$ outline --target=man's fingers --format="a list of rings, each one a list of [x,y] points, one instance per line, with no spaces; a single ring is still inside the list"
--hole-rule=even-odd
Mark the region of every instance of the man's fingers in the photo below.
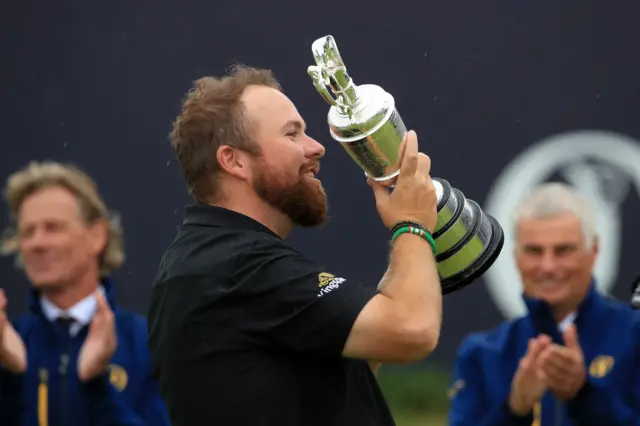
[[[367,184],[372,188],[374,195],[377,208],[379,209],[384,206],[384,204],[388,202],[389,195],[389,190],[382,184],[373,180],[369,178],[367,180]]]
[[[401,145],[399,149],[397,160],[397,164],[398,168],[401,167],[402,163],[406,150],[406,145],[408,137],[408,132],[403,136]]]
[[[98,307],[99,310],[104,309],[105,305],[105,302],[104,297],[102,293],[98,291],[95,295],[97,301]]]
[[[528,347],[527,357],[535,361],[538,357],[544,348],[544,345],[537,339],[531,339],[529,343],[529,349]]]
[[[530,339],[526,355],[528,359],[535,363],[543,352],[548,348],[551,340],[547,335],[542,335],[535,338]]]
[[[525,358],[530,358],[536,349],[537,351],[536,347],[537,343],[535,339],[529,339],[527,346],[527,351],[525,355]]]
[[[568,377],[562,375],[562,374],[555,371],[549,371],[545,370],[543,373],[545,382],[550,388],[557,389],[562,388]]]
[[[402,162],[400,168],[400,180],[404,174],[404,176],[409,176],[415,174],[417,169],[418,161],[418,146],[417,137],[414,131],[408,131],[407,134],[407,139],[405,145],[404,154],[402,158]]]
[[[96,292],[96,298],[98,307],[97,312],[102,315],[109,314],[111,311],[105,296],[100,292]]]
[[[552,340],[551,337],[545,334],[542,334],[538,336],[537,339],[539,341],[543,348],[545,348],[552,344]]]
[[[563,334],[563,339],[567,348],[574,349],[580,349],[580,344],[579,344],[577,332],[574,324],[571,324]]]
[[[544,370],[550,375],[556,377],[561,377],[570,374],[570,370],[571,370],[567,364],[561,361],[559,358],[549,355],[550,356],[545,356],[541,362]]]
[[[538,351],[537,346],[540,344],[534,339],[530,339],[528,343],[527,351],[524,357],[520,361],[520,368],[527,370],[530,370],[535,367],[536,363],[536,358],[534,354]]]
[[[423,153],[419,153],[418,155],[417,174],[421,176],[421,177],[425,177],[429,176],[430,172],[431,162],[430,157]]]
[[[572,359],[566,355],[563,350],[565,348],[554,346],[546,349],[542,354],[537,364],[545,373],[549,379],[551,381],[557,384],[564,379],[565,380],[572,375]]]
[[[538,370],[542,372],[550,385],[554,385],[557,381],[559,377],[562,377],[562,371],[554,364],[548,360],[548,356],[545,352],[540,358],[536,364]]]
[[[557,345],[554,345],[549,348],[549,350],[553,360],[557,363],[568,364],[572,364],[574,361],[574,355],[568,348]]]
[[[574,360],[574,354],[567,348],[556,344],[552,344],[544,349],[544,354],[545,358],[557,363],[572,363]]]
[[[7,304],[7,300],[5,295],[4,290],[0,289],[0,311],[2,311],[6,309]]]
[[[565,390],[571,382],[571,377],[566,375],[568,373],[555,370],[544,370],[542,373],[544,378],[544,382],[548,385],[547,386],[555,390]]]

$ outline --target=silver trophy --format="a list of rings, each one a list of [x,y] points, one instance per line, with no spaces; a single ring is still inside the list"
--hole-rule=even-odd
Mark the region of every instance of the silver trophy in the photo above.
[[[328,114],[328,123],[331,136],[341,145],[370,179],[383,182],[391,180],[399,174],[398,157],[403,137],[407,130],[396,108],[393,96],[377,85],[368,84],[356,85],[348,73],[333,37],[328,35],[317,40],[311,45],[316,64],[308,67],[308,72],[318,93],[331,105]],[[445,179],[433,178],[438,198],[438,220],[433,234],[437,247],[436,259],[443,295],[465,287],[483,274],[495,261],[503,247],[504,235],[502,228],[494,218],[485,214],[476,202],[465,198],[462,192],[451,186]]]

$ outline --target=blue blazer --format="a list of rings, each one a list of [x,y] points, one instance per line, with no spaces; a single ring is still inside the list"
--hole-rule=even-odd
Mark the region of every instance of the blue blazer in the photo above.
[[[614,301],[599,294],[592,282],[590,292],[579,308],[575,322],[580,344],[583,350],[588,376],[587,383],[574,399],[565,403],[559,400],[549,391],[535,408],[534,414],[524,418],[515,417],[510,413],[507,402],[512,380],[517,369],[519,361],[526,352],[528,339],[543,333],[549,335],[555,343],[564,344],[547,304],[538,300],[525,299],[529,311],[529,315],[502,324],[495,329],[488,332],[473,333],[464,339],[458,351],[450,394],[451,399],[449,426],[500,426],[505,425],[574,426],[640,426],[640,311],[633,311],[628,304]]]
[[[170,426],[165,406],[152,375],[148,349],[147,324],[144,317],[127,312],[117,307],[113,299],[113,287],[108,279],[103,283],[107,299],[114,313],[118,343],[118,347],[107,373],[86,383],[80,381],[77,374],[77,362],[80,349],[87,335],[88,327],[84,327],[73,337],[46,318],[42,312],[38,293],[32,290],[29,307],[31,312],[20,317],[14,322],[14,326],[24,341],[28,356],[28,371],[24,374],[16,375],[0,368],[0,425],[5,426],[134,426]]]

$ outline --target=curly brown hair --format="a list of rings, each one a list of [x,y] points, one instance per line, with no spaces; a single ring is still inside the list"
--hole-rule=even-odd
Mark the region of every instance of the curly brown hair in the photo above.
[[[214,200],[218,195],[217,176],[220,169],[216,156],[217,150],[224,145],[241,149],[253,154],[260,153],[259,147],[251,137],[251,124],[246,117],[246,109],[240,99],[248,85],[268,86],[282,92],[282,88],[271,70],[254,68],[242,65],[233,65],[229,74],[223,77],[204,77],[197,80],[187,94],[182,104],[180,113],[174,121],[170,139],[190,194],[200,202]]]

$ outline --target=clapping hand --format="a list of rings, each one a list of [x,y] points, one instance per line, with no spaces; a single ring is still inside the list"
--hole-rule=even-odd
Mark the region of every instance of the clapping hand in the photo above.
[[[6,312],[7,300],[4,291],[0,289],[0,363],[7,369],[15,373],[24,373],[27,368],[27,362],[26,349],[24,343],[19,335],[11,324],[7,317]]]
[[[542,396],[547,389],[547,386],[544,375],[539,367],[539,362],[540,358],[544,352],[551,344],[551,339],[547,335],[542,335],[536,338],[530,339],[527,351],[524,357],[520,360],[519,367],[513,379],[509,399],[509,404],[511,411],[518,415],[523,416],[531,412],[535,403],[540,400]]]
[[[98,376],[106,371],[110,361],[117,348],[117,342],[114,317],[105,297],[100,293],[96,292],[97,304],[97,310],[90,325],[87,337],[81,349],[78,362],[78,375],[81,381],[87,381]]]
[[[563,400],[570,400],[577,394],[584,385],[587,377],[583,353],[579,343],[577,333],[574,325],[571,325],[563,334],[565,346],[553,344],[544,349],[538,360],[538,366],[541,371],[545,381],[549,387],[557,397]]]

